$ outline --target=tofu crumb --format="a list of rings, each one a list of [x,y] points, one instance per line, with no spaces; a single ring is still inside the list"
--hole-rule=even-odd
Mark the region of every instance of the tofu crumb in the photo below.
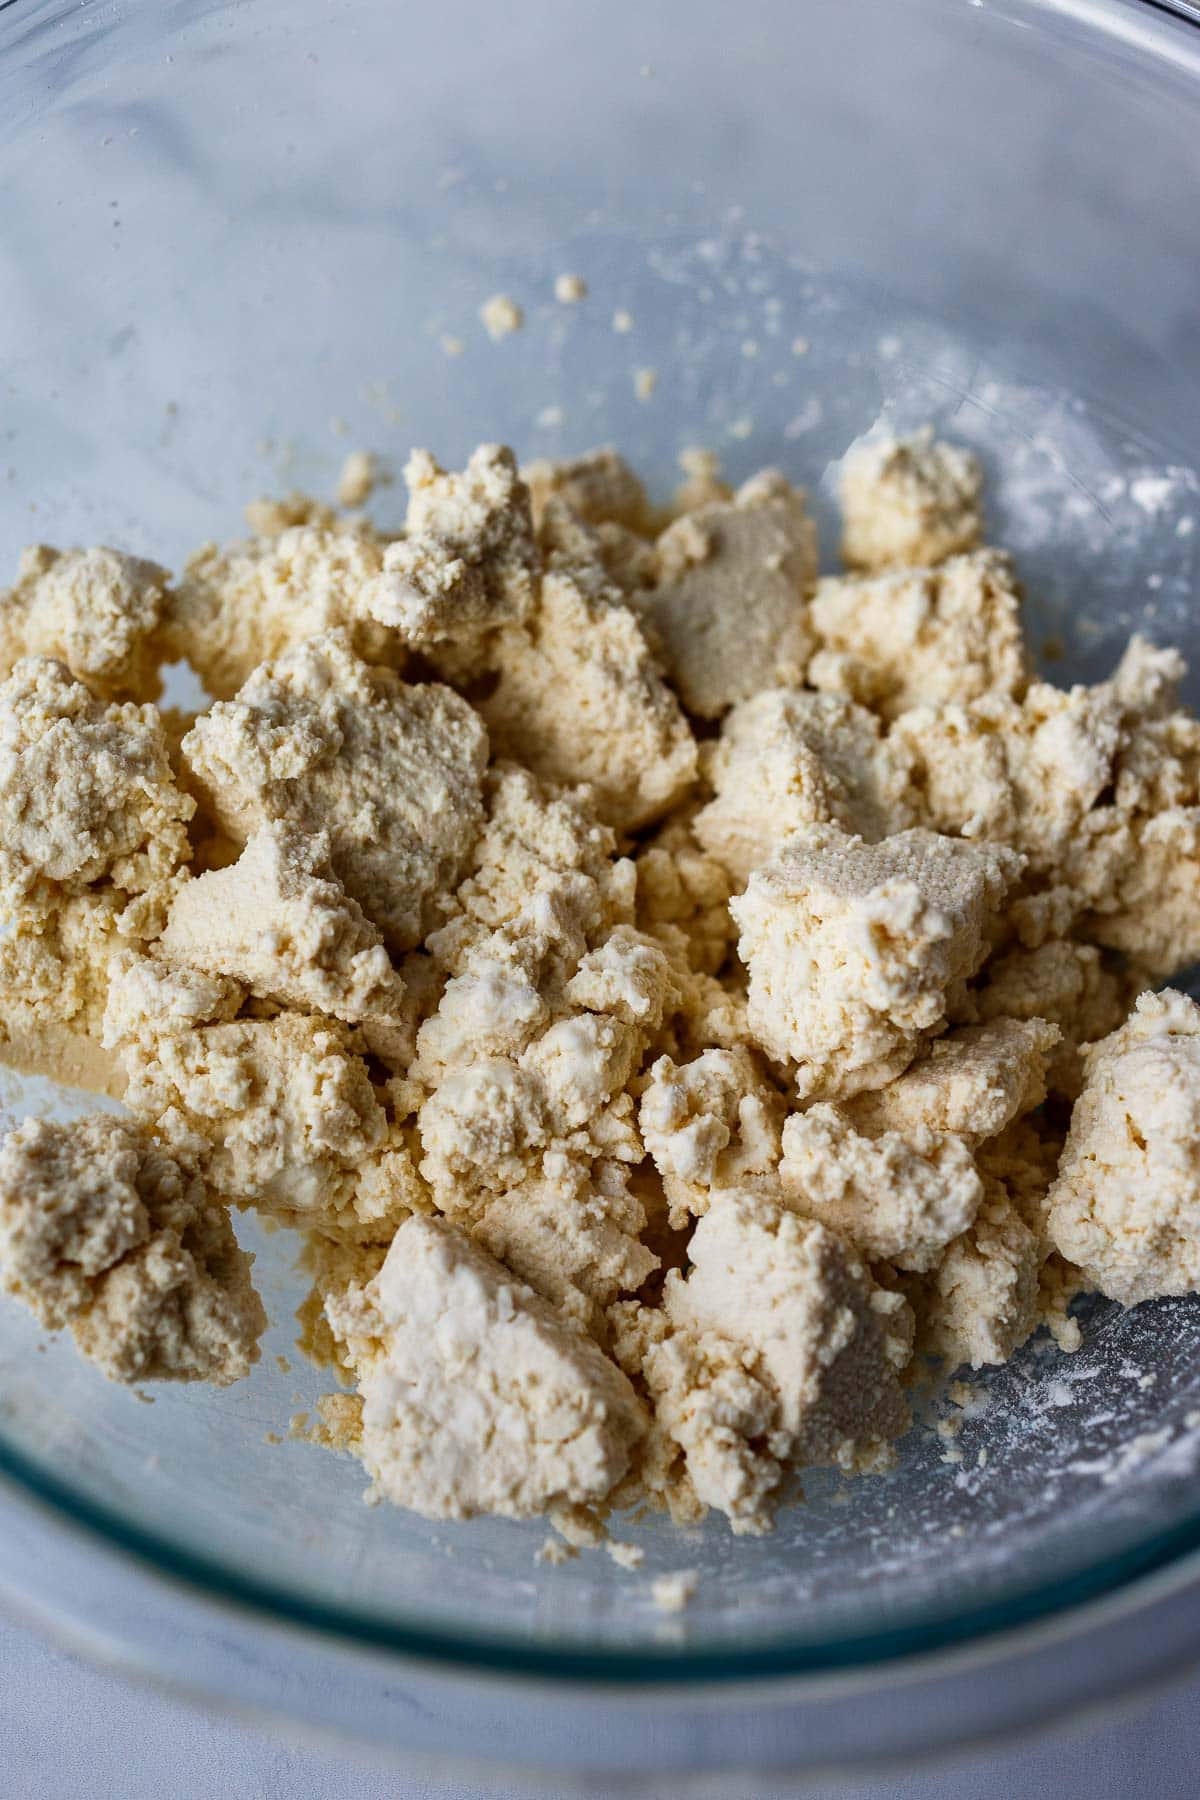
[[[535,1555],[535,1563],[556,1567],[562,1565],[578,1556],[578,1550],[559,1538],[547,1537]]]
[[[636,399],[641,402],[647,402],[651,400],[655,392],[659,378],[657,369],[650,367],[643,367],[634,371],[633,384]]]
[[[379,480],[379,471],[376,459],[371,452],[359,450],[350,453],[344,462],[337,485],[337,496],[339,504],[347,509],[364,505],[371,495]]]
[[[669,1613],[679,1613],[685,1610],[697,1592],[699,1585],[699,1576],[696,1570],[682,1569],[655,1577],[651,1585],[652,1603],[661,1611]]]
[[[524,326],[524,311],[508,294],[497,293],[484,302],[480,309],[480,318],[492,341],[499,341],[519,331]]]
[[[608,1539],[604,1547],[611,1560],[623,1569],[632,1570],[639,1568],[644,1562],[645,1553],[640,1547],[629,1543]]]
[[[612,328],[615,333],[622,334],[629,334],[634,328],[635,321],[631,312],[623,308],[617,308],[612,317]]]
[[[556,278],[554,284],[555,299],[562,304],[572,304],[580,302],[587,296],[588,290],[587,284],[582,276],[572,273],[561,273]]]

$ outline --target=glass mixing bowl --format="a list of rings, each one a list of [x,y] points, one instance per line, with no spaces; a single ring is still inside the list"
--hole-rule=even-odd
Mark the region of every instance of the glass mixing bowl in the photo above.
[[[849,440],[885,414],[903,425],[929,417],[989,463],[994,537],[1016,549],[1056,680],[1103,674],[1134,626],[1200,654],[1194,599],[1200,420],[1194,241],[1200,188],[1200,11],[1131,0],[691,0],[685,5],[393,4],[391,0],[164,0],[152,7],[72,0],[7,0],[0,17],[0,569],[31,539],[113,543],[172,562],[204,538],[237,532],[246,499],[297,485],[328,494],[348,449],[368,445],[396,464],[414,442],[454,464],[479,438],[506,439],[531,456],[618,442],[664,492],[687,445],[716,446],[732,479],[773,462],[809,485],[831,546],[828,471]],[[88,1532],[211,1598],[302,1628],[305,1657],[371,1646],[383,1685],[415,1666],[627,1684],[696,1684],[898,1667],[1114,1591],[1199,1546],[1200,1304],[1086,1307],[1084,1348],[1071,1360],[1035,1342],[1008,1368],[978,1376],[960,1436],[937,1434],[933,1399],[891,1476],[849,1484],[819,1473],[770,1539],[734,1541],[719,1524],[683,1536],[659,1521],[629,1527],[646,1563],[630,1572],[593,1553],[555,1570],[534,1563],[543,1531],[500,1521],[445,1528],[362,1502],[359,1466],[280,1436],[327,1384],[293,1353],[294,1245],[246,1224],[274,1325],[254,1376],[229,1392],[157,1391],[153,1405],[106,1383],[10,1304],[0,1309],[0,1472]],[[94,1103],[6,1073],[0,1098],[6,1123],[34,1105],[64,1114]],[[702,1575],[688,1612],[669,1620],[651,1603],[649,1576],[684,1566]],[[495,292],[524,307],[524,330],[493,343],[477,314]],[[34,1554],[20,1572],[28,1595],[71,1609]],[[588,297],[566,306],[553,296],[557,274],[582,274]],[[384,487],[377,514],[395,519],[402,496]],[[236,1668],[214,1684],[236,1698]]]

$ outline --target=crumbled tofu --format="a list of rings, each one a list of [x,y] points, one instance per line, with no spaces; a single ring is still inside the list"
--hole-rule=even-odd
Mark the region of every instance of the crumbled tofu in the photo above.
[[[471,1230],[472,1237],[549,1303],[595,1327],[598,1310],[612,1303],[619,1294],[636,1292],[659,1266],[659,1259],[640,1239],[646,1227],[646,1209],[628,1186],[624,1172],[612,1166],[601,1168],[598,1179],[564,1158],[554,1159],[549,1173],[534,1175],[519,1186],[486,1200]]]
[[[249,1373],[267,1318],[250,1282],[251,1257],[237,1247],[225,1204],[214,1198],[134,1124],[98,1113],[66,1125],[28,1119],[0,1145],[0,1281],[51,1330],[69,1326],[82,1353],[114,1381],[204,1380],[223,1386]]]
[[[30,1024],[36,1019],[39,1006],[64,1025],[74,1022],[81,1032],[98,1034],[108,997],[112,959],[128,949],[131,940],[123,931],[127,913],[123,895],[104,887],[57,900],[51,908],[17,907],[0,938],[0,990],[4,998],[5,1024],[13,1024],[12,1008],[28,1007]]]
[[[869,711],[840,696],[779,688],[741,702],[727,716],[704,770],[716,796],[697,813],[694,829],[699,842],[721,862],[734,880],[743,886],[755,868],[766,862],[787,836],[811,823],[835,823],[873,843],[914,823],[915,799],[909,794],[907,756],[883,738],[880,723]]]
[[[493,932],[510,924],[545,935],[548,950],[559,944],[582,955],[589,938],[631,920],[635,872],[631,862],[615,859],[615,839],[611,829],[598,821],[587,789],[556,790],[515,765],[497,764],[489,775],[486,792],[487,823],[474,844],[471,870],[446,905],[447,923],[429,936],[426,946],[443,967],[458,973],[469,954]]]
[[[635,599],[664,654],[667,671],[687,709],[703,718],[715,718],[765,688],[799,684],[815,642],[809,622],[809,600],[816,577],[816,535],[800,490],[793,489],[777,471],[765,471],[743,485],[731,503],[718,502],[689,511],[659,536],[657,586]]]
[[[655,1578],[651,1584],[651,1592],[653,1603],[659,1610],[670,1613],[677,1613],[685,1611],[698,1589],[700,1577],[695,1570],[685,1569],[666,1573]]]
[[[825,687],[829,670],[840,686],[849,678],[839,659],[849,659],[856,697],[866,699],[889,721],[916,706],[973,701],[989,693],[1022,694],[1031,673],[1020,625],[1020,595],[1008,557],[993,550],[979,550],[931,568],[904,569],[861,576],[826,577],[819,583],[810,608],[811,624],[824,659],[816,685]]]
[[[560,1506],[601,1505],[624,1474],[644,1427],[644,1412],[628,1380],[585,1335],[561,1321],[552,1308],[455,1228],[438,1220],[414,1217],[400,1226],[378,1276],[326,1305],[330,1324],[346,1345],[363,1400],[361,1456],[379,1495],[433,1518],[467,1519],[483,1512],[528,1519]]]
[[[482,821],[481,787],[488,751],[486,732],[469,704],[440,684],[407,685],[391,671],[363,664],[339,632],[310,639],[254,674],[233,701],[221,702],[200,717],[183,741],[183,757],[202,799],[225,832],[243,841],[264,824],[278,820],[303,832],[328,834],[330,867],[394,951],[414,946],[437,918],[439,897],[457,880]]]
[[[456,471],[412,453],[404,529],[392,537],[298,493],[249,506],[250,541],[201,549],[179,576],[114,550],[29,550],[0,609],[0,1060],[123,1099],[129,1116],[21,1125],[0,1149],[0,1282],[117,1380],[236,1379],[254,1362],[265,1319],[229,1221],[233,1205],[297,1230],[311,1289],[298,1314],[305,1352],[344,1384],[295,1429],[364,1461],[379,1497],[439,1518],[546,1515],[572,1548],[600,1544],[615,1509],[657,1507],[685,1526],[716,1509],[737,1533],[766,1531],[807,1465],[884,1470],[907,1423],[913,1352],[976,1367],[1005,1362],[1041,1324],[1069,1351],[1087,1328],[1070,1306],[1089,1287],[1126,1303],[1200,1289],[1200,1007],[1174,991],[1132,997],[1200,956],[1200,723],[1180,705],[1181,657],[1134,637],[1108,681],[1062,690],[1032,677],[1009,558],[981,544],[978,465],[927,431],[856,445],[842,467],[845,575],[817,583],[815,535],[800,491],[769,470],[731,495],[713,452],[685,450],[675,507],[660,512],[614,448],[520,469],[511,449],[485,443]],[[195,712],[153,706],[163,662],[188,660],[216,700]],[[365,502],[377,468],[363,451],[342,470],[341,506]],[[500,335],[520,324],[520,309],[502,295],[484,310]]]
[[[710,504],[729,502],[733,497],[733,490],[720,476],[721,461],[719,453],[710,447],[688,446],[678,456],[678,466],[686,479],[675,490],[673,511],[678,515],[693,511]]]
[[[843,459],[839,489],[843,522],[842,557],[848,567],[874,571],[891,565],[930,566],[978,547],[982,537],[980,502],[982,475],[978,461],[969,451],[936,439],[927,427],[901,440],[889,435],[868,439],[851,447]]]
[[[617,1165],[638,1163],[642,1155],[628,1083],[675,992],[670,961],[660,945],[631,926],[632,887],[612,860],[613,841],[581,801],[550,797],[516,771],[502,777],[493,796],[493,817],[476,850],[478,866],[459,891],[459,911],[428,943],[449,974],[436,1006],[419,1030],[412,1076],[423,1094],[417,1120],[423,1153],[420,1169],[442,1211],[472,1223],[490,1217],[490,1230],[531,1235],[521,1272],[539,1286],[549,1238],[537,1220],[550,1193],[577,1195],[579,1207],[563,1204],[560,1254],[576,1269],[594,1265],[598,1251],[574,1249],[595,1226],[608,1260],[617,1248],[611,1227],[634,1239],[619,1254],[634,1252],[642,1218],[627,1196]],[[598,1298],[594,1281],[570,1279],[588,1301]]]
[[[1200,1006],[1169,988],[1159,995],[1143,994],[1125,1025],[1084,1052],[1085,1078],[1055,1182],[1048,1196],[1048,1230],[1055,1247],[1080,1270],[1086,1284],[1128,1306],[1155,1295],[1189,1293],[1200,1283]]]
[[[556,277],[554,285],[554,292],[556,300],[563,304],[571,304],[580,302],[586,297],[588,290],[586,281],[578,274],[565,272]]]
[[[1177,711],[1179,704],[1179,689],[1188,668],[1180,652],[1171,647],[1156,646],[1139,634],[1133,634],[1108,685],[1117,703],[1127,718],[1162,719]]]
[[[159,630],[166,610],[170,576],[161,566],[106,547],[62,552],[45,545],[34,545],[22,553],[15,587],[0,591],[0,673],[7,676],[20,658],[35,656],[56,658],[97,697],[108,700],[154,700],[161,688],[158,670],[163,658]]]
[[[738,951],[749,972],[748,1018],[751,1031],[778,1062],[794,1064],[797,1098],[832,1098],[887,1084],[909,1064],[925,1040],[945,1022],[948,995],[955,984],[973,975],[987,953],[989,928],[1021,863],[1011,852],[912,829],[872,846],[829,825],[816,825],[788,839],[773,860],[753,873],[745,893],[729,903],[741,933]]]

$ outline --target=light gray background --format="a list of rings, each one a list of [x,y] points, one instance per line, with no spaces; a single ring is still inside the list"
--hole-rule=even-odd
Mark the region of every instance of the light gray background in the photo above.
[[[26,1630],[0,1619],[0,1788],[6,1800],[323,1800],[503,1800],[514,1792],[366,1766],[333,1750],[298,1747],[266,1732],[221,1720],[135,1687],[60,1653]],[[866,1800],[1128,1800],[1146,1791],[1154,1800],[1189,1800],[1200,1788],[1200,1679],[1194,1676],[1119,1719],[1081,1724],[1006,1754],[957,1760],[930,1771],[866,1785],[804,1790],[819,1797],[852,1794]],[[1152,1618],[1132,1622],[1135,1629],[1152,1629]],[[665,1787],[654,1800],[676,1800]]]

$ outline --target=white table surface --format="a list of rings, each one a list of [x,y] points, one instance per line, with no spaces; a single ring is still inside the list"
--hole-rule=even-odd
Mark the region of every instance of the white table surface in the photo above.
[[[335,1749],[296,1748],[279,1737],[218,1719],[135,1687],[59,1652],[25,1629],[0,1620],[0,1793],[8,1800],[326,1800],[491,1800],[502,1792],[363,1764]],[[1153,1800],[1190,1800],[1200,1789],[1200,1678],[1193,1677],[1121,1718],[1070,1729],[1001,1755],[967,1759],[885,1782],[835,1790],[871,1800],[1107,1800],[1130,1800],[1146,1792]],[[660,1800],[675,1800],[665,1787]]]

